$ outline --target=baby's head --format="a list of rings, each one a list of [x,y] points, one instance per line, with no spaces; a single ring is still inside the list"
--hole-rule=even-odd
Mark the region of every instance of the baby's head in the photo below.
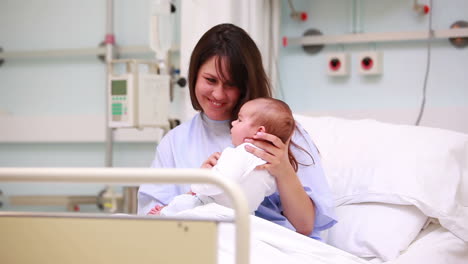
[[[242,144],[246,138],[251,138],[258,132],[265,132],[276,136],[281,139],[283,143],[286,143],[291,136],[295,128],[295,122],[291,110],[287,104],[280,100],[272,98],[259,98],[246,102],[241,108],[238,115],[238,119],[233,121],[231,130],[232,142],[235,146]]]

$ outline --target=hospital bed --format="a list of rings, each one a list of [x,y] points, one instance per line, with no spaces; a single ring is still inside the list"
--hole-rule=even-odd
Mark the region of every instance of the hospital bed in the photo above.
[[[416,263],[468,263],[468,135],[440,129],[383,123],[373,120],[350,120],[331,117],[312,117],[296,115],[296,119],[308,132],[316,144],[321,154],[323,166],[333,194],[339,223],[323,234],[324,239],[328,244],[308,238],[255,216],[249,216],[250,233],[243,236],[239,233],[243,226],[236,226],[242,221],[224,221],[243,216],[240,201],[235,211],[215,204],[210,204],[189,210],[174,219],[162,219],[157,217],[115,216],[102,216],[109,225],[117,224],[113,230],[124,229],[117,221],[128,220],[125,228],[135,230],[144,225],[160,226],[167,231],[162,240],[158,240],[157,232],[153,234],[142,232],[129,236],[120,234],[110,240],[127,240],[134,245],[144,245],[143,250],[131,246],[127,253],[142,263],[151,256],[164,255],[174,263],[179,263],[174,258],[184,254],[193,260],[198,252],[206,252],[211,263],[271,263],[337,263],[344,264],[367,263],[411,264]],[[202,221],[217,228],[213,232],[195,228],[204,235],[187,236],[186,243],[169,244],[169,237],[176,239],[180,230],[177,224]],[[165,181],[183,171],[168,170],[172,177],[167,177],[158,170],[141,170],[147,177],[133,177],[134,183]],[[111,169],[105,183],[116,183],[120,181],[113,176],[123,177],[125,170]],[[0,170],[0,179],[4,180],[17,172],[23,175],[24,169]],[[77,175],[89,175],[88,179],[96,179],[88,172],[77,170],[72,176],[64,177],[69,181],[78,180]],[[113,244],[108,248],[101,249],[113,252],[126,250]],[[79,236],[80,229],[70,229],[70,236]],[[205,242],[199,240],[206,237],[216,237],[215,241]],[[45,172],[31,170],[26,174],[40,174],[45,177]],[[82,217],[99,223],[100,217],[90,218]],[[242,252],[248,252],[249,256],[234,256]],[[1,248],[8,242],[0,237]],[[4,212],[0,218],[1,222],[9,213]],[[20,254],[27,251],[22,248],[15,250]],[[74,214],[71,219],[80,218],[81,214]],[[27,219],[33,219],[35,215],[27,215]],[[40,240],[30,247],[39,246]],[[166,227],[164,223],[169,223],[173,228]],[[89,257],[96,252],[91,249]],[[97,247],[95,241],[91,248]],[[143,230],[151,229],[145,226]],[[33,178],[24,178],[29,181]]]

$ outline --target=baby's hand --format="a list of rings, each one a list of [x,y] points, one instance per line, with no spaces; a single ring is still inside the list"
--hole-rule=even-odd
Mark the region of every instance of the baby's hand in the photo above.
[[[147,215],[160,215],[161,210],[166,206],[157,205],[149,211]]]
[[[215,152],[202,164],[201,168],[210,168],[214,167],[217,163],[217,161],[219,158],[221,154],[220,152]]]

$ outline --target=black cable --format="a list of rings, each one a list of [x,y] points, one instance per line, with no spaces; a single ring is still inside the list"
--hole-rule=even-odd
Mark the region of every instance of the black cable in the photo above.
[[[423,91],[421,104],[418,116],[415,125],[419,126],[421,120],[424,113],[426,101],[427,85],[428,77],[430,69],[431,61],[431,43],[433,38],[434,32],[432,28],[432,14],[434,9],[433,6],[433,2],[434,1],[430,0],[430,4],[431,10],[429,14],[429,29],[427,43],[427,58],[426,69],[423,87]]]

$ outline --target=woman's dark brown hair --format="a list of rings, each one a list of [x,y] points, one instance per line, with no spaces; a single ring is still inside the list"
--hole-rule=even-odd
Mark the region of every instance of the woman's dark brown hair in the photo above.
[[[270,83],[264,70],[260,51],[254,42],[250,37],[243,29],[232,24],[219,24],[206,32],[197,43],[192,53],[189,66],[188,81],[192,105],[195,110],[203,111],[196,97],[195,88],[200,67],[213,56],[218,57],[216,61],[216,68],[219,73],[223,83],[228,83],[240,89],[240,98],[233,110],[231,120],[237,119],[240,108],[244,103],[250,100],[261,97],[271,97],[271,90]],[[222,63],[225,63],[227,72],[222,72]]]

